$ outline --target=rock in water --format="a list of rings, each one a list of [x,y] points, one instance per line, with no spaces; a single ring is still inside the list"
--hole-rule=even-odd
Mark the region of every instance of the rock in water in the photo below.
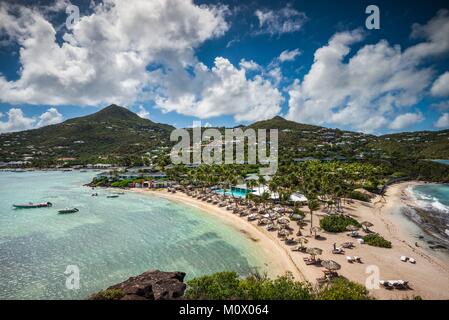
[[[183,281],[186,274],[182,272],[165,272],[158,270],[150,270],[135,277],[131,277],[127,280],[121,283],[112,286],[95,294],[89,298],[92,300],[166,300],[181,299],[187,286]]]

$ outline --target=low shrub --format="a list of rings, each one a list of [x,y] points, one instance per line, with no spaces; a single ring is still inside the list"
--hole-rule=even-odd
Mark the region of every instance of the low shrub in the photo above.
[[[342,215],[332,215],[330,216],[326,216],[320,220],[320,227],[324,230],[328,232],[337,233],[346,231],[348,229],[346,229],[348,225],[353,225],[358,227],[362,227],[361,226],[358,222],[358,221],[350,217]]]
[[[367,300],[371,299],[368,294],[368,290],[362,285],[348,280],[340,277],[335,279],[321,289],[316,295],[316,299],[321,300]]]
[[[371,234],[364,236],[363,239],[366,244],[373,246],[385,248],[392,248],[392,243],[384,238],[378,234]]]

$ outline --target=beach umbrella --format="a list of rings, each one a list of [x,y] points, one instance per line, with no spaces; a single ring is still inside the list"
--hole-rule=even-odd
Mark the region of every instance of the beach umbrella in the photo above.
[[[289,219],[285,218],[280,218],[278,221],[278,223],[283,224],[287,224],[291,221]]]
[[[321,265],[328,270],[333,271],[335,271],[341,269],[341,265],[336,262],[332,260],[325,260],[327,261],[322,261]]]
[[[296,240],[300,243],[300,247],[303,247],[303,245],[308,243],[308,239],[304,237],[298,237]]]
[[[286,236],[290,235],[290,231],[285,229],[283,229],[279,231],[278,234],[280,236]]]
[[[307,248],[306,253],[310,254],[313,258],[314,257],[317,255],[321,255],[323,251],[322,249],[314,247],[315,248]]]
[[[351,231],[355,231],[359,229],[359,228],[353,225],[348,225],[346,228],[346,230]]]
[[[311,231],[315,234],[315,238],[317,236],[317,232],[318,232],[322,229],[316,226],[315,226],[311,228]]]

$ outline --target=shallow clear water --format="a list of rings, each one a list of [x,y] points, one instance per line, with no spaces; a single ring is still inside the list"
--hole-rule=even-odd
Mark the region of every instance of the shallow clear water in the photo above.
[[[82,299],[99,290],[150,269],[157,268],[166,271],[180,270],[187,273],[187,278],[225,270],[234,270],[245,276],[255,267],[264,272],[264,258],[258,247],[241,233],[205,213],[190,207],[153,196],[128,193],[114,199],[105,198],[111,191],[100,189],[94,191],[81,185],[91,180],[93,173],[67,172],[38,172],[12,173],[0,172],[0,299]],[[80,268],[80,290],[67,290],[64,272],[69,264]],[[21,209],[12,209],[12,203],[49,201],[53,203],[53,208]],[[66,207],[77,207],[81,212],[58,216],[57,211]],[[91,197],[92,192],[98,192],[98,197]]]

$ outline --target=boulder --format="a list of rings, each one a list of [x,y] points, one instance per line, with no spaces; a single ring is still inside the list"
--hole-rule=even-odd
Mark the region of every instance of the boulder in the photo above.
[[[184,282],[185,273],[181,272],[165,272],[158,270],[151,270],[134,277],[131,277],[127,280],[118,284],[111,286],[105,290],[103,290],[90,297],[91,300],[168,300],[181,299],[187,286]]]

